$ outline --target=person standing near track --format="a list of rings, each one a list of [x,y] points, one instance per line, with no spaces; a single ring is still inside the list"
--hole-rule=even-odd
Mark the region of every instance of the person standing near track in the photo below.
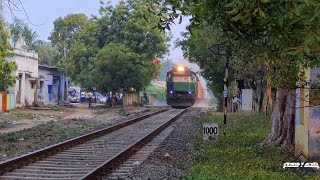
[[[238,96],[235,96],[233,100],[233,112],[238,112],[239,109],[237,108],[239,108],[240,100]]]
[[[89,106],[90,109],[91,106],[91,98],[92,100],[91,92],[88,91],[86,94],[86,98],[88,102]]]

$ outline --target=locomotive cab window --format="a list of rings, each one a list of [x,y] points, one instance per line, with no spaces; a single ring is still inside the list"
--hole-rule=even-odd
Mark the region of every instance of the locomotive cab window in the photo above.
[[[173,76],[173,82],[190,82],[191,80],[191,76]]]

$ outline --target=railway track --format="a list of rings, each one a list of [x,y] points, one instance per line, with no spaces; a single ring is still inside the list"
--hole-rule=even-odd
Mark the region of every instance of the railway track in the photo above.
[[[34,152],[26,155],[22,156],[0,163],[0,180],[7,179],[31,179],[35,180],[40,179],[44,180],[61,179],[96,179],[100,174],[109,170],[117,165],[124,160],[128,158],[140,149],[154,137],[160,133],[183,113],[187,109],[165,109],[142,116],[113,126],[54,145]]]

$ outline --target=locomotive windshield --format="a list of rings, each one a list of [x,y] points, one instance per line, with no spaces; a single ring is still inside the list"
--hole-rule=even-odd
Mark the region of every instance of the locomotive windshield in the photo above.
[[[189,76],[173,76],[173,82],[190,82],[191,81],[191,77]]]

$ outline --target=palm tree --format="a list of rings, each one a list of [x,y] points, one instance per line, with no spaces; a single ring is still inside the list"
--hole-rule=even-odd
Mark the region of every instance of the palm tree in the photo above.
[[[29,50],[35,50],[35,48],[33,45],[33,44],[36,40],[38,38],[38,34],[36,32],[29,28],[27,24],[26,24],[20,19],[15,18],[13,22],[10,26],[10,31],[14,45],[15,48],[16,44],[16,43],[20,37],[23,37]]]
[[[26,43],[26,46],[27,44],[29,50],[35,50],[35,46],[34,48],[33,43],[37,40],[38,36],[38,34],[34,31],[31,29],[27,27],[29,26],[24,26],[23,30],[22,35],[23,36]]]

